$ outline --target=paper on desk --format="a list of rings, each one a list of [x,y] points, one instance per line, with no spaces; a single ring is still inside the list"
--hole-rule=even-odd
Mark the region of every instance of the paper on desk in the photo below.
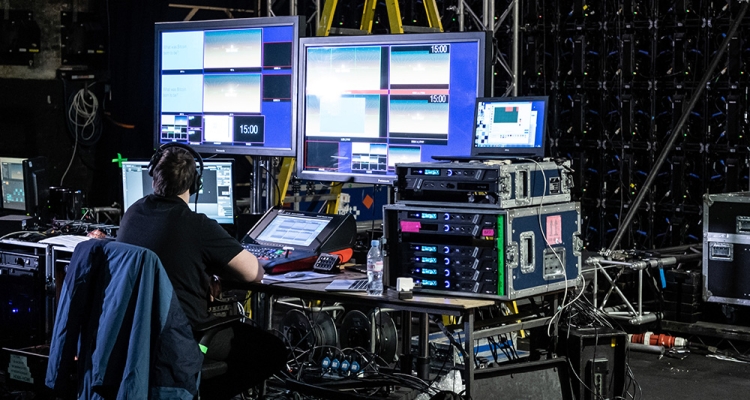
[[[72,235],[61,235],[44,239],[39,241],[39,243],[46,244],[61,246],[73,249],[80,243],[88,240],[93,239],[86,236]]]
[[[274,275],[266,275],[263,277],[263,281],[274,282],[294,282],[314,280],[329,278],[327,279],[332,280],[336,277],[329,274],[323,274],[311,271],[296,271],[296,272]]]

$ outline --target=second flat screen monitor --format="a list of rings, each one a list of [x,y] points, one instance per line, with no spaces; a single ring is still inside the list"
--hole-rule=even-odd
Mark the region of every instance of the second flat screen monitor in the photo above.
[[[395,163],[431,161],[433,155],[469,154],[471,149],[475,99],[485,94],[487,41],[485,32],[397,35],[353,37],[304,38],[300,40],[299,140],[298,175],[304,179],[389,184],[395,179]]]

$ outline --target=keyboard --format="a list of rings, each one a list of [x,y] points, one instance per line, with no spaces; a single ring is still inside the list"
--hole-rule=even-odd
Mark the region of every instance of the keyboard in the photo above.
[[[259,245],[255,244],[242,244],[243,247],[252,254],[256,256],[262,265],[266,273],[271,274],[277,274],[293,271],[310,270],[317,259],[317,254],[313,252],[309,251],[289,249],[284,249],[280,247]]]
[[[327,291],[359,292],[363,292],[367,290],[368,284],[368,279],[359,279],[353,280],[339,279],[331,282],[325,289]]]
[[[283,257],[287,251],[283,249],[278,247],[264,246],[258,245],[246,244],[242,246],[257,258],[271,260],[276,258]],[[289,250],[289,252],[291,255],[294,250]]]

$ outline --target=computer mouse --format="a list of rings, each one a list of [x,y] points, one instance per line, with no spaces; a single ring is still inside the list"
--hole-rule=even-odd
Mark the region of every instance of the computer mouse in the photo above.
[[[289,272],[284,275],[285,278],[297,278],[304,277],[306,273],[302,272]]]

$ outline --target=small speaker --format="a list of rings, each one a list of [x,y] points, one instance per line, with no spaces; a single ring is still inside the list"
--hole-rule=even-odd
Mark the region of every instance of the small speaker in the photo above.
[[[609,328],[581,328],[561,326],[559,331],[558,354],[567,357],[570,361],[570,366],[579,378],[573,386],[574,393],[579,400],[611,399],[618,398],[623,394],[625,386],[625,358],[627,334],[625,332]]]

